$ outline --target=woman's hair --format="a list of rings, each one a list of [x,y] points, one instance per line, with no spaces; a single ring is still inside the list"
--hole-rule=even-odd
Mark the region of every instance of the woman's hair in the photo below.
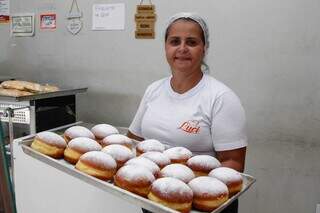
[[[167,41],[168,35],[171,25],[175,22],[179,20],[183,20],[190,21],[197,23],[200,27],[202,31],[201,39],[204,45],[205,53],[205,55],[202,62],[203,69],[201,70],[204,72],[209,72],[209,67],[206,63],[205,61],[205,57],[207,53],[209,46],[209,31],[206,23],[205,20],[195,13],[183,12],[182,12],[174,15],[170,18],[167,24],[165,29],[165,33],[164,38],[165,36],[165,41]]]
[[[206,44],[206,42],[205,38],[204,33],[201,27],[197,22],[190,18],[186,18],[182,17],[182,18],[177,19],[173,22],[166,28],[165,35],[165,41],[167,41],[168,35],[171,25],[175,22],[179,20],[183,20],[193,22],[197,24],[198,24],[199,28],[200,26],[201,32],[201,39],[204,45]]]

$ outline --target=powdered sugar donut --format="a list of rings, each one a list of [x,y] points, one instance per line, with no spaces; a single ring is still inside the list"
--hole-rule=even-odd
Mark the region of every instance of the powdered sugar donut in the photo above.
[[[211,171],[209,174],[210,177],[214,177],[218,179],[226,184],[229,190],[229,195],[230,197],[239,192],[240,191],[241,191],[243,183],[243,179],[240,173],[237,171],[231,168],[224,167],[220,167]]]
[[[125,165],[139,165],[145,167],[150,171],[151,171],[154,176],[157,177],[158,177],[160,170],[160,168],[152,161],[146,158],[142,157],[135,157],[137,158],[133,158],[126,162]]]
[[[152,151],[163,152],[165,150],[165,146],[160,142],[157,140],[153,139],[149,139],[138,143],[136,147],[137,155],[138,156],[144,153]]]
[[[221,166],[221,163],[215,158],[211,156],[207,155],[198,155],[194,156],[187,161],[186,165],[193,170],[194,174],[198,177],[199,176],[207,176],[210,171],[216,168]]]
[[[150,193],[148,194],[148,198],[153,201],[161,204],[181,212],[190,212],[193,197],[193,193],[189,186],[181,180],[169,177],[164,177],[166,178],[161,178],[154,181],[151,187]]]
[[[117,167],[120,168],[126,162],[130,159],[134,157],[134,155],[132,151],[128,148],[125,146],[120,145],[116,144],[112,144],[107,146],[102,149],[102,152],[104,152],[111,155],[116,161],[117,163]]]
[[[211,211],[217,208],[226,201],[228,200],[228,189],[226,185],[222,182],[215,178],[210,177],[206,176],[201,176],[203,177],[198,177],[192,180],[188,183],[189,187],[192,189],[194,197],[193,198],[193,204],[194,208],[204,211]]]
[[[113,178],[113,176],[116,172],[117,165],[116,162],[110,155],[100,151],[91,151],[82,155],[77,163],[75,168],[85,173],[103,180],[109,180]]]
[[[103,147],[106,146],[113,144],[124,145],[130,149],[132,148],[133,140],[124,135],[118,134],[113,134],[104,138],[101,142],[101,144]]]
[[[91,131],[94,135],[97,141],[100,141],[106,137],[113,134],[119,134],[119,132],[116,128],[111,125],[107,124],[98,124],[91,128]]]
[[[160,177],[171,177],[179,179],[186,183],[187,183],[192,180],[195,176],[192,170],[188,167],[182,164],[170,164],[163,168],[160,172]]]
[[[35,136],[34,140],[31,145],[31,149],[32,148],[43,154],[50,156],[54,158],[62,158],[63,156],[64,151],[67,145],[64,139],[59,135],[53,132],[40,132]]]
[[[69,128],[64,132],[64,137],[67,143],[71,140],[78,137],[86,137],[91,139],[95,139],[94,135],[93,134],[90,130],[85,127],[81,126],[73,126]]]
[[[163,153],[169,157],[171,161],[171,163],[179,163],[184,164],[186,163],[188,159],[192,157],[192,152],[189,150],[183,147],[172,147],[174,148],[170,148],[164,151]]]
[[[169,158],[164,154],[160,152],[156,152],[152,151],[151,152],[147,152],[142,154],[141,157],[144,157],[152,161],[157,164],[160,168],[162,168],[170,164],[171,162]]]
[[[129,191],[145,197],[147,196],[150,190],[151,185],[155,178],[151,172],[145,167],[138,165],[125,165],[119,169],[114,177],[114,179],[115,185],[119,186],[121,188],[125,189]]]
[[[72,164],[76,164],[76,163],[79,159],[81,155],[87,152],[92,151],[100,151],[102,148],[100,144],[94,140],[89,138],[83,137],[78,137],[69,141],[68,145],[64,152],[64,159],[70,163]]]

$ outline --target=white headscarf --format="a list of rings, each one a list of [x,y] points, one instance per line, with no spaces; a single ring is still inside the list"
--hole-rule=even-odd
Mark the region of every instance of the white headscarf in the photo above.
[[[205,41],[205,49],[206,53],[208,48],[209,48],[209,31],[206,23],[204,19],[197,14],[196,13],[186,12],[181,12],[172,16],[168,21],[165,29],[165,33],[167,33],[168,28],[170,27],[172,23],[179,19],[184,19],[182,18],[190,19],[198,23],[201,28],[202,29]]]

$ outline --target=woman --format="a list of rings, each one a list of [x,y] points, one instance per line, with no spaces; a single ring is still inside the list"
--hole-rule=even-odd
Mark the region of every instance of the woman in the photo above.
[[[173,16],[170,20],[165,32],[165,47],[166,57],[172,72],[172,76],[152,83],[147,89],[144,95],[134,119],[129,128],[128,136],[137,140],[141,140],[154,138],[169,146],[184,146],[190,150],[195,154],[208,154],[214,156],[220,161],[223,166],[229,167],[241,172],[244,170],[247,141],[245,129],[245,115],[239,99],[231,89],[202,71],[203,65],[208,66],[203,62],[209,46],[209,35],[207,26],[203,19],[197,15],[192,13],[180,13]],[[237,202],[235,202],[225,212],[237,212]]]

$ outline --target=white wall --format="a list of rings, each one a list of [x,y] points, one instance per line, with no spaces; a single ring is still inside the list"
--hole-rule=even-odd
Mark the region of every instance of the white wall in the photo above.
[[[211,74],[231,87],[240,96],[247,113],[248,123],[249,143],[247,162],[247,172],[255,176],[258,180],[255,187],[247,193],[241,201],[241,212],[296,212],[315,213],[316,203],[320,203],[320,166],[319,162],[320,144],[319,140],[320,116],[320,76],[319,72],[320,64],[320,0],[272,0],[268,1],[256,0],[238,1],[234,0],[224,1],[203,0],[199,1],[183,0],[152,0],[156,6],[158,18],[156,25],[156,40],[134,40],[134,23],[135,6],[140,1],[106,1],[98,0],[92,1],[78,0],[78,4],[84,15],[84,27],[76,37],[69,34],[65,27],[65,17],[72,1],[36,0],[10,1],[12,12],[33,12],[37,14],[51,10],[58,14],[58,28],[53,32],[40,30],[37,22],[35,38],[9,38],[8,25],[0,25],[0,74],[18,76],[25,79],[43,82],[47,81],[66,87],[89,86],[88,94],[78,95],[79,119],[91,122],[106,122],[116,125],[127,126],[133,117],[143,92],[148,84],[169,74],[169,70],[164,58],[163,45],[163,28],[168,17],[178,11],[195,11],[207,18],[211,32],[211,47],[208,57],[208,62],[211,68]],[[91,12],[93,3],[117,3],[126,2],[126,29],[122,31],[91,31]]]

